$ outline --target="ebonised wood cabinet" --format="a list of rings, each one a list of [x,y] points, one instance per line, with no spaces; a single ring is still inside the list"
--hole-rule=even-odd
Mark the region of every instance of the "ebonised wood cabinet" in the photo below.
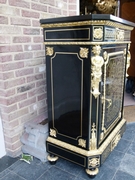
[[[129,50],[130,44],[130,34],[135,24],[111,15],[103,15],[93,14],[91,15],[46,19],[41,19],[40,22],[43,29],[46,60],[47,92],[48,107],[49,133],[46,143],[47,152],[49,153],[48,160],[52,163],[57,161],[58,157],[63,158],[79,165],[85,168],[88,175],[93,176],[98,173],[98,169],[118,143],[126,128],[126,121],[123,116],[123,108],[124,88],[127,60],[129,61],[130,54]]]

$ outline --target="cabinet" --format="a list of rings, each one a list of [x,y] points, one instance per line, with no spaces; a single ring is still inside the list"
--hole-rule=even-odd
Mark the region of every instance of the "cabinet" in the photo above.
[[[41,19],[40,22],[43,29],[45,49],[46,59],[47,94],[49,134],[46,143],[47,152],[49,153],[48,159],[51,163],[55,163],[59,157],[68,160],[85,168],[88,175],[93,176],[97,174],[99,168],[120,140],[126,128],[126,121],[123,116],[123,108],[124,86],[125,81],[127,60],[129,61],[130,54],[129,50],[130,40],[130,34],[135,24],[111,15],[92,14],[83,16],[65,17],[50,19]]]

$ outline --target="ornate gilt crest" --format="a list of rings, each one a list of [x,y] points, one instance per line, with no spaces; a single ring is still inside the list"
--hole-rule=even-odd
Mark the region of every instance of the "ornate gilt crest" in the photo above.
[[[54,51],[53,47],[46,47],[46,55],[52,56],[54,52]]]
[[[56,137],[56,131],[54,129],[50,129],[50,136],[52,136]]]
[[[89,166],[91,167],[95,167],[100,165],[100,159],[98,158],[91,158],[93,159],[89,159]]]
[[[80,47],[80,52],[79,53],[81,58],[88,58],[89,49],[88,48],[84,48]]]
[[[103,29],[99,27],[100,28],[95,27],[97,28],[94,27],[93,35],[94,39],[102,39],[103,37]]]
[[[96,132],[97,132],[96,128],[95,123],[93,123],[91,133],[90,146],[90,150],[96,150],[97,148],[97,143]]]
[[[78,141],[78,145],[83,147],[86,148],[86,140],[82,139],[79,139]]]

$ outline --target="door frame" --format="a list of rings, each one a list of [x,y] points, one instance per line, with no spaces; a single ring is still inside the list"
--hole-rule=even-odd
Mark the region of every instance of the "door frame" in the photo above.
[[[5,145],[4,140],[3,129],[2,124],[2,120],[0,115],[0,147],[1,145],[0,152],[0,158],[1,158],[6,155]]]

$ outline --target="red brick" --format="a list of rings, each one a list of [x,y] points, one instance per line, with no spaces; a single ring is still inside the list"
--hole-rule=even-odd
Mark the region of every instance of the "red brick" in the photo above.
[[[0,36],[0,44],[10,44],[11,42],[11,38],[8,36]]]
[[[5,142],[6,148],[11,149],[14,151],[14,150],[19,149],[17,148],[22,146],[22,145],[20,141],[21,140],[17,141],[17,142],[13,144],[11,142],[11,144],[6,142],[6,144]]]
[[[20,94],[13,97],[8,98],[7,101],[7,105],[9,106],[10,105],[15,104],[23,100],[27,99],[27,93],[23,94]]]
[[[49,13],[61,14],[61,9],[56,8],[52,7],[49,7]]]
[[[12,61],[12,55],[6,55],[2,56],[1,54],[0,58],[0,62],[3,63]]]
[[[34,66],[38,67],[36,66],[39,65],[43,64],[43,60],[38,58],[39,59],[34,59],[30,61],[26,61],[25,63],[25,67]],[[39,68],[37,69],[39,70]],[[40,71],[38,71],[38,72],[39,72]]]
[[[40,23],[39,20],[32,20],[32,26],[35,27],[40,27]]]
[[[23,77],[21,78],[16,79],[5,81],[4,84],[4,88],[6,89],[11,88],[16,86],[21,85],[25,83],[25,78]]]
[[[40,0],[40,4],[41,3],[48,5],[53,5],[54,7],[55,1],[53,0]]]
[[[32,45],[24,45],[24,50],[27,51],[40,50],[41,50],[41,44],[34,44]]]
[[[20,139],[20,136],[18,134],[12,137],[5,136],[4,138],[6,142],[13,143],[19,140],[17,139]]]
[[[19,52],[23,51],[22,46],[23,45],[7,45],[5,46],[0,46],[0,53],[4,53],[15,52]]]
[[[19,25],[24,26],[30,26],[31,24],[31,23],[30,19],[18,18],[11,18],[11,25],[17,25],[21,26]]]
[[[14,60],[18,60],[29,59],[33,58],[33,53],[31,52],[22,52],[24,53],[19,53],[14,56]]]
[[[15,111],[19,108],[17,108],[17,104],[14,104],[10,106],[2,106],[1,108],[1,112],[4,113],[10,113]]]
[[[31,4],[31,9],[39,11],[47,12],[47,6],[34,3]]]
[[[0,0],[0,3],[6,4],[7,0]]]
[[[20,16],[20,9],[14,8],[16,7],[8,6],[0,6],[0,10],[1,14],[6,15],[19,16]]]
[[[17,93],[20,93],[28,91],[34,88],[35,88],[35,84],[33,83],[34,84],[30,84],[18,87],[17,89]]]
[[[69,3],[75,3],[76,5],[76,0],[69,0]]]
[[[45,88],[44,87],[40,87],[38,88],[31,90],[33,91],[28,92],[28,97],[36,96],[37,95],[45,93]]]
[[[9,1],[9,5],[14,6],[26,8],[29,8],[30,10],[30,3],[26,1],[20,0],[7,0]]]
[[[38,28],[24,28],[23,30],[23,34],[30,35],[40,35],[40,29]]]
[[[36,101],[36,97],[32,97],[31,99],[28,99],[19,103],[18,106],[19,104],[19,108],[27,107],[28,106],[35,103]]]
[[[34,58],[43,57],[45,57],[45,51],[41,50],[42,51],[35,51],[33,55]]]
[[[28,112],[28,108],[23,108],[25,109],[21,109],[10,114],[9,115],[9,121],[13,121],[11,120],[18,118],[27,114]]]
[[[13,43],[26,43],[31,42],[31,37],[28,37],[20,36],[18,37],[13,37]]]
[[[33,37],[33,42],[36,43],[43,43],[43,37],[41,36],[35,36],[37,37]]]
[[[0,24],[8,24],[8,17],[2,16],[0,16]]]
[[[9,97],[15,95],[16,92],[14,88],[12,89],[5,90],[1,89],[0,92],[0,96],[7,97]]]
[[[34,18],[38,18],[39,20],[40,14],[40,13],[28,11],[26,10],[22,10],[22,16],[25,17]]]
[[[3,64],[1,65],[0,68],[3,72],[6,71],[14,70],[17,69],[25,67],[24,66],[24,62],[13,62],[15,63],[11,62],[13,63]]]
[[[69,10],[74,10],[75,12],[76,8],[76,5],[69,5]]]
[[[9,79],[14,78],[14,72],[3,72],[5,73],[0,73],[0,79],[4,80],[8,80]]]
[[[38,96],[38,101],[40,101],[44,99],[46,99],[47,94],[45,93]]]
[[[35,75],[27,77],[27,82],[37,81],[38,80],[43,79],[43,74],[39,74]]]
[[[3,25],[0,29],[0,34],[3,34],[1,35],[6,34],[6,35],[9,34],[7,35],[13,34],[17,35],[18,34],[22,34],[21,27],[13,26],[5,26]]]
[[[34,70],[33,68],[27,68],[29,69],[25,69],[17,70],[15,73],[16,77],[25,76],[32,74],[33,74]]]
[[[45,84],[45,80],[41,80],[36,83],[36,87],[44,86]]]

